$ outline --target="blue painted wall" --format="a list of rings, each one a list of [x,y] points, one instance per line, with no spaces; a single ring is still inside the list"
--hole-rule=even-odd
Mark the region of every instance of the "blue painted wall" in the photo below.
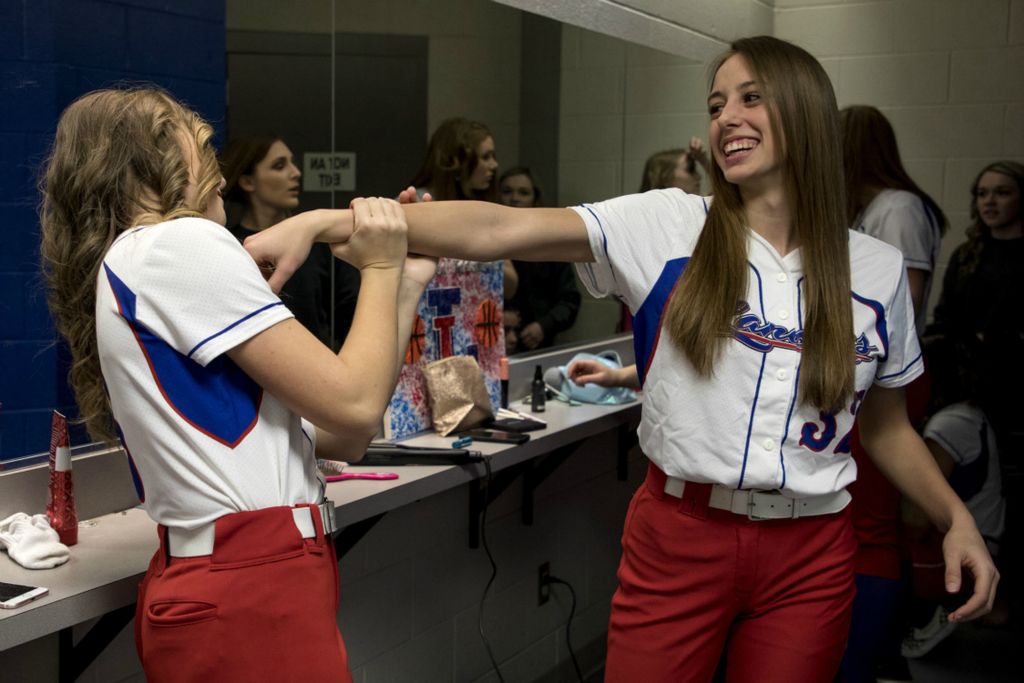
[[[217,0],[0,0],[0,405],[0,461],[48,449],[50,412],[56,406],[70,416],[77,414],[66,378],[68,360],[66,350],[58,343],[46,307],[38,266],[38,233],[36,181],[60,112],[76,97],[91,90],[122,82],[159,84],[202,114],[217,130],[222,140],[225,111],[225,38],[224,3]],[[72,441],[85,439],[78,433]]]

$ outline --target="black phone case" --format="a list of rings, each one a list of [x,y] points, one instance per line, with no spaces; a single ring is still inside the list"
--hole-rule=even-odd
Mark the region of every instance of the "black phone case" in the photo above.
[[[471,436],[475,441],[519,445],[531,440],[529,434],[497,430],[489,430],[498,432],[503,436],[494,436],[487,433],[488,430],[473,429],[459,435],[462,436]]]
[[[486,428],[519,433],[541,430],[547,427],[545,424],[532,419],[520,418],[504,418],[492,420],[482,425]]]

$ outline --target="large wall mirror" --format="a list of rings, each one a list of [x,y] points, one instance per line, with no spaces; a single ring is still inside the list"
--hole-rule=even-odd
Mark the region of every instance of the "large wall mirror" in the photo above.
[[[500,170],[528,166],[542,189],[545,206],[567,206],[639,190],[644,160],[656,151],[687,146],[690,137],[706,135],[704,66],[696,59],[673,55],[488,0],[396,1],[375,8],[350,0],[327,0],[298,4],[227,2],[228,139],[254,131],[273,131],[287,142],[304,174],[299,210],[325,206],[345,206],[354,195],[394,195],[409,183],[423,158],[429,136],[445,118],[460,116],[484,123],[492,131]],[[574,325],[552,339],[556,345],[609,336],[619,328],[622,312],[616,301],[592,299],[581,286],[582,305]],[[355,168],[346,178],[326,166]]]
[[[674,23],[603,17],[601,12],[623,13],[625,5],[643,5],[642,0],[621,3],[509,0],[394,0],[375,4],[350,0],[308,0],[297,4],[272,0],[227,0],[225,4],[227,107],[225,120],[217,123],[227,141],[246,134],[271,131],[288,144],[303,175],[296,210],[344,206],[357,195],[393,196],[411,180],[423,157],[430,134],[444,120],[455,115],[482,122],[492,131],[500,171],[521,164],[533,169],[547,206],[568,206],[639,190],[643,160],[658,150],[685,146],[690,137],[706,135],[703,62],[721,47],[712,30],[701,30],[673,44],[666,25],[678,33],[692,10],[697,26],[713,0],[701,0],[688,9],[671,9]],[[581,287],[582,304],[574,326],[554,338],[556,345],[611,336],[619,325],[623,311],[616,301],[591,299]],[[37,425],[22,438],[1,440],[0,468],[28,462],[47,447],[46,435]],[[51,378],[59,385],[57,404],[71,406],[74,399],[60,376]],[[681,55],[643,46],[648,45],[686,47]],[[343,324],[335,307],[330,306],[333,328]],[[630,40],[609,36],[605,21]],[[81,432],[73,436],[76,444],[88,441]]]

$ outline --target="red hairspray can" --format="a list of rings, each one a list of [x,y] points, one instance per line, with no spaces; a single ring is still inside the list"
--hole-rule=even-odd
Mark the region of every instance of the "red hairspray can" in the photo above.
[[[49,491],[47,507],[47,516],[51,527],[58,533],[61,543],[70,546],[77,543],[78,527],[73,488],[70,448],[66,416],[54,410],[52,419],[49,455]]]

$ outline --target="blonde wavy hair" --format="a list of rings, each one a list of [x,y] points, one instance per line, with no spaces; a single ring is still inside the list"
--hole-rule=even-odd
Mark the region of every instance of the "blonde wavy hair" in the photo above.
[[[845,194],[838,108],[829,78],[817,60],[803,49],[773,37],[762,36],[738,40],[712,65],[710,81],[728,58],[741,54],[754,74],[769,110],[772,135],[780,144],[785,187],[802,256],[807,312],[805,320],[799,390],[802,400],[826,412],[837,411],[853,394],[855,362]],[[711,170],[713,202],[694,252],[669,303],[666,318],[671,338],[702,376],[709,377],[726,342],[733,337],[738,303],[746,296],[748,272],[746,215],[738,186],[729,183],[716,163]]]
[[[62,113],[40,185],[41,263],[48,290],[48,301],[58,332],[66,338],[73,360],[68,376],[80,410],[79,421],[84,423],[93,439],[114,441],[113,420],[101,373],[96,334],[96,286],[101,262],[117,235],[137,224],[152,223],[188,216],[202,216],[222,179],[211,142],[212,129],[195,113],[158,88],[96,90],[79,98]],[[191,204],[186,197],[190,182],[190,139],[194,144],[199,163],[194,172],[197,190]]]

